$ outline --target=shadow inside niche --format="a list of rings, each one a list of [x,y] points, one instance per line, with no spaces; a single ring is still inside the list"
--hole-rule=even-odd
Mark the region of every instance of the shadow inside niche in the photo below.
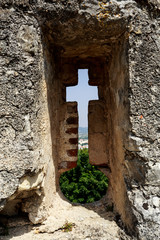
[[[19,214],[21,215],[15,216],[5,216],[1,215],[0,218],[0,240],[9,240],[13,237],[21,236],[31,231],[33,227],[33,224],[29,221],[28,214],[24,213]]]
[[[21,199],[21,202],[18,204],[14,206],[18,208],[17,213],[17,214],[12,216],[0,214],[0,240],[8,240],[13,238],[11,237],[16,237],[24,235],[25,233],[29,233],[33,230],[33,226],[39,226],[40,224],[32,223],[29,218],[29,213],[33,213],[35,220],[38,215],[39,208],[41,205],[43,201],[44,196],[39,197],[35,192],[31,197]],[[9,204],[7,206],[9,209]]]

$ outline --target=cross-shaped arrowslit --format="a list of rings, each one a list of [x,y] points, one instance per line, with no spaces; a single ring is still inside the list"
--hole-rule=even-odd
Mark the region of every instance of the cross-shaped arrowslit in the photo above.
[[[76,101],[78,104],[79,125],[79,129],[81,127],[84,127],[89,128],[88,123],[88,102],[91,100],[98,100],[98,91],[97,87],[89,86],[88,83],[88,70],[86,69],[82,69],[78,70],[78,85],[73,87],[67,87],[67,95],[66,93],[67,98],[67,102]]]
[[[75,160],[71,160],[67,161],[67,165],[68,171],[62,172],[60,179],[60,187],[62,192],[67,199],[72,202],[77,203],[88,203],[100,200],[106,193],[108,185],[108,179],[97,167],[90,164],[89,159],[88,148],[78,149],[78,157],[77,166],[74,166]],[[88,70],[78,70],[78,85],[73,87],[67,87],[67,104],[69,111],[66,113],[69,113],[69,118],[66,120],[67,124],[72,126],[72,128],[68,128],[66,133],[75,135],[77,133],[73,134],[73,130],[76,129],[77,123],[77,107],[75,103],[76,100],[78,104],[79,122],[79,127],[87,127],[90,129],[88,122],[88,102],[91,100],[98,100],[98,91],[97,87],[93,87],[88,85]],[[76,149],[74,147],[68,151],[68,158],[75,158]],[[91,101],[92,105],[100,101]],[[72,140],[76,140],[76,138],[71,138],[68,140]],[[68,141],[73,145],[75,143]]]

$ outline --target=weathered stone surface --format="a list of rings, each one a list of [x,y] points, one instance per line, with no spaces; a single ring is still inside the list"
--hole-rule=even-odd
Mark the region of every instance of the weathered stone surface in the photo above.
[[[58,137],[59,145],[57,148],[59,156],[58,162],[59,164],[59,168],[67,169],[68,171],[68,167],[69,165],[65,163],[68,162],[77,162],[78,144],[78,120],[77,103],[75,102],[68,102],[61,105],[60,105],[59,109],[60,113],[59,117],[60,125],[60,133]],[[73,163],[73,166],[76,166],[76,163]]]
[[[51,158],[51,141],[49,135],[47,137],[47,133],[49,129],[49,121],[46,97],[46,90],[42,67],[42,47],[39,27],[36,18],[27,14],[23,13],[23,11],[16,9],[16,3],[4,1],[1,1],[1,6],[5,7],[0,10],[1,31],[0,40],[1,49],[0,56],[1,59],[0,64],[0,150],[0,198],[1,208],[7,204],[4,210],[3,215],[7,209],[11,208],[11,198],[18,207],[17,202],[22,201],[27,197],[26,190],[29,198],[31,194],[29,192],[31,189],[32,194],[38,190],[41,186],[42,182],[33,188],[23,184],[23,190],[22,187],[21,179],[35,178],[38,172],[46,167]],[[19,191],[24,192],[20,198],[19,195]],[[25,198],[23,196],[25,191]]]
[[[89,102],[88,111],[88,122],[89,128],[88,133],[89,153],[90,163],[94,165],[107,165],[109,161],[108,159],[107,138],[107,126],[105,116],[105,103],[99,100],[94,100],[96,101],[91,101]]]
[[[28,212],[32,222],[42,222],[47,215],[48,210],[52,205],[54,193],[58,188],[58,163],[62,162],[60,158],[60,131],[67,134],[69,139],[74,138],[77,133],[77,128],[71,124],[63,132],[61,127],[66,120],[60,110],[65,101],[65,86],[77,84],[77,68],[89,68],[90,84],[94,85],[98,70],[104,73],[98,80],[102,83],[98,87],[100,100],[105,100],[106,112],[105,111],[107,134],[107,163],[110,170],[110,191],[115,211],[119,213],[124,224],[132,234],[136,234],[137,238],[147,240],[159,238],[159,164],[158,160],[160,155],[159,147],[160,143],[159,114],[159,83],[159,46],[160,46],[158,17],[160,4],[158,0],[129,0],[125,1],[117,0],[108,1],[88,0],[53,1],[33,0],[1,0],[0,5],[0,93],[0,208],[3,214],[11,206],[10,212],[14,213],[15,206],[23,205],[22,210]],[[102,65],[96,64],[96,60],[101,59]],[[66,75],[64,79],[63,69]]]
[[[55,196],[53,203],[53,207],[51,216],[45,221],[42,225],[36,226],[31,225],[29,221],[25,221],[28,219],[23,219],[20,217],[12,218],[8,219],[8,223],[9,235],[0,237],[0,240],[8,240],[12,239],[19,240],[19,239],[24,240],[30,239],[39,240],[69,240],[96,240],[97,238],[100,240],[117,240],[121,239],[128,240],[133,240],[134,238],[130,237],[121,230],[117,225],[114,220],[114,215],[111,211],[106,214],[105,206],[101,204],[94,204],[93,210],[91,207],[88,209],[83,206],[73,206],[69,203]],[[68,221],[72,226],[72,231],[64,231],[63,227]],[[105,218],[101,217],[104,213],[106,216]]]

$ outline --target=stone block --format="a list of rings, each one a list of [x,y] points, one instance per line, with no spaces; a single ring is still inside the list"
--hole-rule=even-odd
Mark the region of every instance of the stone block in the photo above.
[[[99,58],[97,62],[95,58],[94,64],[93,62],[90,68],[89,66],[89,72],[88,70],[89,78],[89,85],[94,86],[98,86],[103,84],[104,78],[104,63],[100,62],[100,60]]]
[[[61,105],[60,112],[60,120],[61,118],[60,125],[60,135],[59,135],[57,140],[58,144],[58,151],[59,155],[58,162],[59,167],[63,165],[63,169],[67,169],[69,168],[68,165],[62,164],[60,163],[71,162],[75,162],[75,165],[77,161],[78,147],[78,119],[77,106],[77,102],[68,102]],[[74,164],[70,165],[72,164],[69,165],[70,167]]]
[[[67,150],[67,152],[68,156],[72,157],[76,157],[78,154],[78,149],[71,149]]]
[[[77,113],[77,102],[67,102],[67,112],[70,113]]]
[[[62,63],[61,70],[61,77],[62,83],[66,86],[74,86],[78,84],[78,71],[72,63],[64,62],[66,63]]]
[[[89,127],[88,135],[89,147],[89,155],[90,163],[94,165],[101,165],[105,166],[106,165],[108,161],[107,150],[107,142],[106,138],[107,130],[107,125],[105,117],[104,104],[102,101],[98,100],[99,101],[90,101],[89,104],[89,111],[88,115]]]
[[[70,138],[69,141],[69,143],[74,144],[78,144],[78,138]]]
[[[73,116],[70,117],[66,119],[66,123],[69,125],[74,124],[78,124],[78,117],[71,117]]]
[[[107,126],[105,118],[104,102],[99,100],[91,100],[93,101],[89,101],[88,114],[89,130],[88,128],[89,133],[97,133],[101,132],[106,133],[107,131]]]
[[[106,136],[102,133],[96,133],[92,134],[89,134],[89,159],[90,163],[94,165],[103,166],[107,165],[108,161],[107,151],[106,140]]]
[[[78,134],[78,127],[76,128],[68,128],[65,132],[68,134]]]

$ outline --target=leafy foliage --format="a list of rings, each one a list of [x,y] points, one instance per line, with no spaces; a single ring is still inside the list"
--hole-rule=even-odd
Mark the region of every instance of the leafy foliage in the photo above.
[[[66,222],[63,226],[62,229],[65,233],[66,232],[72,231],[73,227],[74,225],[75,227],[75,224],[67,221]]]
[[[105,194],[107,190],[108,186],[108,178],[99,170],[96,167],[89,164],[89,160],[88,149],[80,149],[78,154],[78,158],[77,167],[68,171],[68,172],[63,173],[60,178],[60,186],[62,191],[66,198],[75,203],[88,203],[96,201],[102,198]]]

